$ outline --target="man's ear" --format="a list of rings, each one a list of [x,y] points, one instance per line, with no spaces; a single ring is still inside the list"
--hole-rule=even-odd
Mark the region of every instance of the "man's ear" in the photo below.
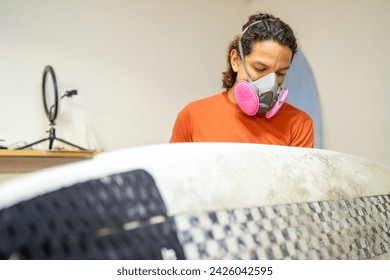
[[[238,72],[239,67],[241,63],[241,60],[239,55],[236,49],[232,49],[230,53],[230,61],[232,68],[234,72]]]

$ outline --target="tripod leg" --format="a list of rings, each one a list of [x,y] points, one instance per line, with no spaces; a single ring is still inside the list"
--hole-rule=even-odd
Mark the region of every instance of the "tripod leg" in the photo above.
[[[86,151],[87,149],[81,147],[71,143],[62,139],[58,138],[56,138],[57,140],[67,144],[74,147],[78,148],[78,149]]]
[[[48,140],[49,140],[49,138],[45,138],[40,140],[27,145],[14,149],[16,150],[20,150],[28,148],[32,146]]]
[[[53,146],[53,143],[55,138],[49,138],[50,142],[49,140],[49,150],[51,150]]]

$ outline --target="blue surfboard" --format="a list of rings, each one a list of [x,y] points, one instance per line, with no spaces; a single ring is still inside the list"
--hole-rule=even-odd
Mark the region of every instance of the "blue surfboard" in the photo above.
[[[322,124],[320,102],[314,75],[310,66],[302,51],[298,51],[295,55],[289,71],[283,84],[283,87],[287,87],[289,90],[289,94],[287,102],[309,114],[313,120],[315,137],[314,146],[316,148],[322,148]]]

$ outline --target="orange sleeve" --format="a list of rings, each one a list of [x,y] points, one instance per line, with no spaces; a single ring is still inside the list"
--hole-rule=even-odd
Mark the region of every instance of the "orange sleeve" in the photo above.
[[[177,116],[172,132],[172,134],[169,142],[171,143],[178,142],[193,142],[192,139],[191,131],[190,126],[190,119],[189,112],[188,112],[185,107]]]
[[[302,147],[313,148],[314,146],[314,128],[312,119],[308,119],[298,125],[298,127],[294,128],[293,136],[291,141],[290,146]]]

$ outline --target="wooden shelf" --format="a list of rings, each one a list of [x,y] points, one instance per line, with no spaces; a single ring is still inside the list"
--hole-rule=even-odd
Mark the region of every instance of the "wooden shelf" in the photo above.
[[[97,154],[101,151],[62,151],[40,150],[0,150],[0,174],[22,173],[35,171],[40,169],[54,166],[78,161],[90,159]]]

